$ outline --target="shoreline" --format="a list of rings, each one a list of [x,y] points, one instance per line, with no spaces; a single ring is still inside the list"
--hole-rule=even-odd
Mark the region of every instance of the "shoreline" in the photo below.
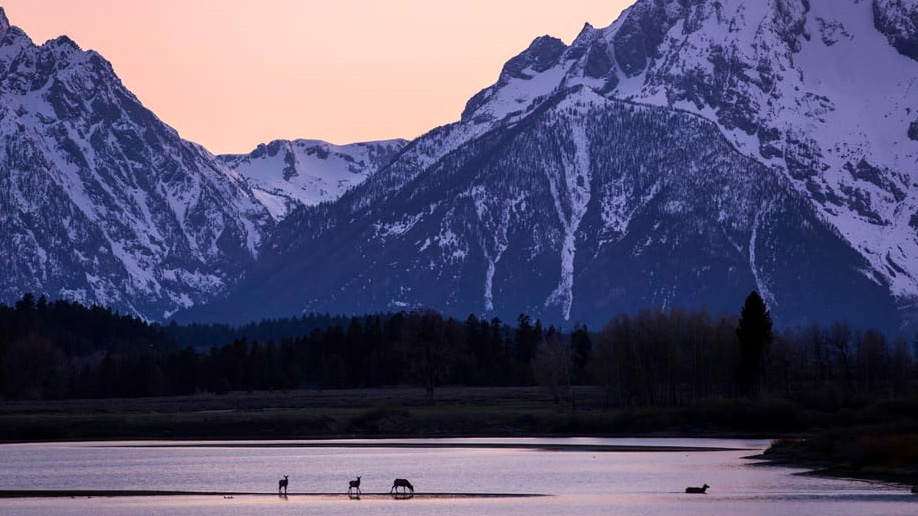
[[[135,444],[100,446],[118,448],[296,448],[401,449],[501,449],[567,452],[616,453],[671,453],[680,452],[691,453],[737,451],[749,451],[753,448],[689,446],[674,445],[612,444],[539,443],[508,442],[504,443],[486,442],[477,443],[433,442],[383,442],[391,439],[382,439],[375,442],[347,442],[347,440],[332,442],[321,440],[283,443],[255,441],[241,443],[233,441],[221,442],[158,444]],[[518,437],[521,439],[538,438],[540,437]],[[569,437],[553,437],[553,439],[573,438]],[[515,439],[509,436],[498,439]]]
[[[331,391],[254,392],[162,398],[0,402],[0,442],[33,442],[131,440],[255,440],[365,438],[571,437],[700,437],[771,438],[775,436],[796,436],[806,431],[806,424],[789,403],[768,401],[754,404],[735,400],[712,400],[682,407],[608,407],[601,390],[589,387],[575,387],[577,409],[555,401],[543,388],[505,388],[442,388],[432,402],[421,388],[401,388]]]
[[[270,492],[201,491],[117,490],[0,490],[0,499],[63,498],[175,497],[190,497],[194,496],[207,497],[219,496],[224,498],[243,497],[277,497],[286,499],[290,497],[303,498],[346,498],[355,499],[368,498],[405,499],[409,498],[430,499],[490,498],[530,498],[549,497],[554,495],[534,493],[443,493],[439,492],[431,493],[396,494],[392,493],[362,493],[358,495],[350,495],[346,493],[299,493],[293,492],[282,495]]]
[[[701,446],[670,444],[627,444],[534,442],[538,440],[571,439],[640,439],[644,440],[681,439],[744,440],[757,438],[674,435],[670,436],[602,436],[558,435],[523,435],[517,436],[390,437],[357,437],[284,439],[125,439],[0,442],[0,446],[8,445],[61,444],[82,444],[91,448],[152,449],[200,448],[297,449],[325,449],[336,448],[359,449],[484,449],[529,450],[551,452],[612,453],[698,453],[755,451],[760,448],[721,446]]]
[[[773,445],[761,454],[745,457],[747,459],[761,461],[755,464],[764,467],[791,467],[807,470],[795,474],[804,476],[877,482],[899,486],[909,489],[918,488],[918,470],[914,464],[911,469],[884,465],[873,465],[866,467],[856,467],[849,464],[822,459],[813,458],[798,450],[774,449],[783,446],[779,443]]]

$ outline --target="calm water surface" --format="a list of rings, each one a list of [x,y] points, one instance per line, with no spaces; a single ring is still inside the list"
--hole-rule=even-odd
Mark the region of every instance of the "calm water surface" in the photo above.
[[[335,447],[252,447],[239,443],[140,442],[0,445],[0,490],[21,489],[60,490],[163,490],[267,493],[226,499],[221,496],[103,498],[0,499],[1,515],[114,515],[133,514],[173,516],[196,515],[419,515],[662,515],[697,516],[918,515],[918,497],[901,487],[878,483],[797,476],[798,469],[755,466],[743,457],[763,451],[769,442],[758,440],[686,439],[484,439],[416,440],[397,441],[418,444],[520,443],[521,448],[348,448],[348,441],[322,441]],[[521,493],[553,495],[535,498],[417,498],[405,500],[365,496],[359,500],[328,496],[309,496],[305,493],[345,493],[348,480],[361,475],[363,493],[387,493],[394,478],[409,478],[419,493]],[[642,452],[540,451],[535,447],[541,443],[575,445],[650,445],[742,448],[729,451],[691,452]],[[276,497],[277,479],[286,474],[290,479],[288,499]],[[683,488],[707,483],[712,486],[707,495],[686,495]],[[381,445],[391,441],[349,441]]]

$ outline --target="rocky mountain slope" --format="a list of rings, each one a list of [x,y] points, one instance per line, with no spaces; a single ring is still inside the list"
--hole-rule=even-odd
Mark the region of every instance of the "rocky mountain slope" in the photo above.
[[[577,320],[599,325],[617,312],[657,306],[732,310],[750,289],[759,289],[783,323],[841,319],[895,327],[905,318],[918,290],[918,187],[914,176],[918,152],[914,0],[639,0],[608,28],[586,27],[571,45],[544,36],[506,64],[497,82],[471,98],[460,122],[436,129],[407,145],[395,161],[333,205],[304,211],[283,222],[252,279],[224,304],[196,314],[201,317],[226,315],[230,306],[242,319],[307,310],[360,311],[431,305],[461,315],[472,313],[512,316],[524,310],[554,321]]]
[[[20,29],[11,25],[0,7],[0,220],[3,230],[0,234],[0,302],[13,302],[26,291],[101,305],[154,320],[166,319],[176,311],[221,296],[252,267],[262,244],[276,223],[297,207],[332,201],[392,159],[406,142],[399,140],[338,146],[315,140],[275,141],[246,155],[213,156],[205,148],[185,140],[143,106],[121,82],[108,62],[94,51],[84,51],[66,35],[38,46]]]
[[[256,198],[243,179],[202,147],[185,140],[148,110],[124,87],[106,60],[93,51],[84,51],[65,36],[36,46],[21,29],[11,26],[0,9],[0,228],[0,295],[7,303],[28,291],[103,305],[149,318],[164,318],[178,309],[221,295],[254,261],[265,234],[274,224],[267,210]]]
[[[606,96],[695,113],[714,122],[739,151],[782,173],[890,284],[894,294],[907,299],[918,292],[918,260],[916,178],[912,177],[918,158],[918,54],[918,3],[913,0],[731,0],[688,2],[673,0],[645,0],[636,3],[607,29],[585,28],[569,48],[540,44],[515,59],[533,61],[515,76],[506,69],[499,82],[470,101],[465,120],[498,119],[529,101],[515,92],[535,82],[540,94],[581,83]]]

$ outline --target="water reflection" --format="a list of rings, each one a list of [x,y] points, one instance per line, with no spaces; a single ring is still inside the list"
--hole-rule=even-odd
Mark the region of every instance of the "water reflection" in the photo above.
[[[349,500],[360,500],[361,512],[368,516],[425,514],[534,516],[553,514],[608,515],[678,514],[682,516],[742,515],[747,516],[807,515],[914,514],[918,500],[907,487],[796,475],[796,468],[755,466],[745,457],[767,447],[768,441],[667,439],[523,439],[515,440],[480,440],[484,443],[518,443],[521,448],[394,448],[391,441],[378,442],[381,447],[350,448],[338,440],[328,448],[299,448],[286,441],[284,447],[246,447],[244,443],[168,443],[75,443],[0,445],[0,489],[190,491],[212,495],[151,497],[0,499],[0,515],[93,515],[148,514],[153,516],[303,514],[353,514]],[[531,445],[543,443],[564,444],[713,447],[740,449],[714,452],[626,452],[540,451]],[[685,494],[685,487],[711,485],[704,496]],[[277,490],[285,474],[295,485],[293,493]],[[355,480],[354,471],[361,472],[359,488],[346,494],[342,488]],[[404,474],[416,492],[391,480]],[[472,439],[414,442],[474,444]],[[525,499],[505,495],[551,495]]]

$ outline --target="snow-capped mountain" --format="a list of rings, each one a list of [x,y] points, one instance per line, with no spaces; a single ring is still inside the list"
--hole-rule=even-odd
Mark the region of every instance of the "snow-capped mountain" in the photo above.
[[[523,311],[553,322],[581,321],[599,325],[620,311],[676,306],[734,311],[749,290],[759,289],[782,324],[841,319],[891,328],[915,316],[918,274],[918,0],[639,0],[608,28],[586,26],[570,45],[544,35],[507,63],[496,83],[471,97],[460,120],[413,140],[337,146],[317,141],[274,141],[246,155],[216,157],[180,137],[127,91],[102,56],[81,50],[65,36],[38,46],[0,14],[0,294],[6,302],[29,290],[95,303],[160,320],[185,307],[183,318],[246,320],[313,310],[350,313],[427,306],[458,315],[473,313],[511,317]]]
[[[282,219],[297,206],[308,206],[336,200],[349,188],[361,183],[371,174],[390,162],[407,141],[397,140],[358,143],[347,145],[336,145],[316,140],[277,140],[259,146],[247,155],[219,155],[220,159],[245,179],[258,199],[266,206],[276,220]]]
[[[315,310],[354,312],[426,305],[461,315],[469,312],[510,316],[525,311],[551,319],[602,323],[618,312],[663,305],[733,310],[750,289],[759,289],[783,323],[846,318],[864,324],[895,325],[918,293],[918,11],[915,0],[639,0],[607,29],[585,28],[570,46],[546,35],[506,64],[497,82],[471,98],[459,122],[439,128],[408,144],[395,160],[334,204],[302,211],[282,222],[255,273],[226,304],[215,306],[206,314],[214,318],[232,307],[242,319]]]
[[[252,264],[266,232],[275,223],[242,178],[204,148],[184,140],[146,108],[122,84],[107,61],[94,51],[83,51],[65,35],[37,46],[18,27],[11,26],[0,8],[0,246],[0,298],[7,303],[29,291],[110,306],[121,311],[155,319],[221,294]]]
[[[906,299],[918,293],[918,191],[915,174],[918,152],[918,2],[911,0],[729,0],[692,2],[655,0],[638,2],[605,30],[587,26],[569,48],[543,44],[520,57],[540,62],[523,67],[518,76],[505,77],[471,101],[464,119],[499,119],[530,101],[533,95],[543,94],[581,83],[606,96],[691,112],[716,122],[727,138],[743,153],[781,172],[887,281],[895,295]],[[530,84],[536,88],[529,97],[518,94]]]

